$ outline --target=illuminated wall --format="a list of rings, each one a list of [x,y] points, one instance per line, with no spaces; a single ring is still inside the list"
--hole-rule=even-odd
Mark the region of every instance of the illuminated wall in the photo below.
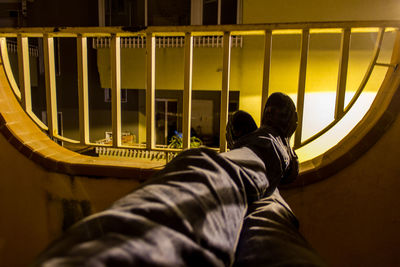
[[[243,23],[264,23],[287,22],[334,21],[341,21],[346,20],[350,21],[363,20],[397,20],[400,16],[400,6],[398,0],[326,0],[322,1],[318,0],[306,0],[302,1],[292,0],[273,1],[257,0],[243,0]]]

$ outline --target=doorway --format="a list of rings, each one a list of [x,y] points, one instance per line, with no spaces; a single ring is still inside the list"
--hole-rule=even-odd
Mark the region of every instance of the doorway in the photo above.
[[[177,99],[165,99],[157,98],[155,104],[155,125],[156,145],[166,146],[171,138],[173,136],[178,133],[177,125],[178,119],[178,113],[177,115],[178,107],[178,103]]]

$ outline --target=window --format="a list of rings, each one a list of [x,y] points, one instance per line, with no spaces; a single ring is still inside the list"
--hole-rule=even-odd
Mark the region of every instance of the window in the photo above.
[[[155,125],[156,145],[167,145],[172,137],[177,134],[178,128],[178,103],[177,99],[161,99],[157,98],[155,105]]]
[[[109,88],[104,88],[104,102],[111,102],[111,89]],[[121,103],[127,103],[127,89],[121,89]]]
[[[204,0],[203,3],[203,25],[213,25],[218,24],[218,0]]]
[[[241,24],[242,0],[165,0],[161,1],[157,0],[98,0],[99,6],[99,26],[125,26],[136,27],[145,26],[189,25],[205,25],[228,24]]]
[[[181,25],[190,25],[190,1],[184,0],[165,0],[161,1],[155,0],[147,0],[148,6],[148,25],[153,26]]]
[[[220,91],[209,91],[204,90],[200,91],[192,91],[192,108],[191,113],[192,117],[191,122],[191,126],[195,132],[195,136],[201,139],[204,145],[211,147],[219,147],[220,121],[220,115],[221,93]],[[229,112],[230,114],[238,110],[239,106],[239,98],[240,94],[239,91],[229,91]]]
[[[242,23],[238,19],[240,12],[241,14],[241,9],[240,0],[203,0],[203,25],[226,24],[237,24]]]
[[[99,26],[145,26],[145,0],[98,0]]]

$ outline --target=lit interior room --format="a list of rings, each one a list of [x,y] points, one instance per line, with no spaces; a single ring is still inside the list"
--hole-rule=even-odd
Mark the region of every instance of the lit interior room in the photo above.
[[[0,4],[0,171],[0,267],[29,265],[50,244],[83,218],[107,209],[117,200],[138,188],[183,152],[192,148],[205,148],[218,153],[227,153],[227,123],[238,110],[246,111],[253,117],[258,127],[262,127],[264,108],[270,95],[281,91],[292,99],[297,109],[297,128],[290,141],[299,161],[299,175],[293,183],[279,186],[279,191],[299,221],[299,230],[328,266],[399,266],[400,215],[397,192],[400,187],[400,167],[397,156],[400,146],[400,49],[400,2],[395,0],[290,0],[276,1],[254,0],[69,0],[2,0]]]

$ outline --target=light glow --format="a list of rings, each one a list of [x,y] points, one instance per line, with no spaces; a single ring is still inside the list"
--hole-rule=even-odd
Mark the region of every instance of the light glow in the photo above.
[[[301,162],[304,162],[324,153],[337,144],[356,126],[368,111],[376,95],[376,92],[363,92],[350,110],[334,127],[318,138],[310,143],[296,150],[296,152]],[[336,92],[314,92],[305,94],[305,101],[303,121],[303,127],[302,140],[305,140],[318,132],[333,121],[334,116]],[[346,92],[346,99],[350,100],[354,94],[354,92]],[[296,104],[297,94],[290,94],[290,96]]]

